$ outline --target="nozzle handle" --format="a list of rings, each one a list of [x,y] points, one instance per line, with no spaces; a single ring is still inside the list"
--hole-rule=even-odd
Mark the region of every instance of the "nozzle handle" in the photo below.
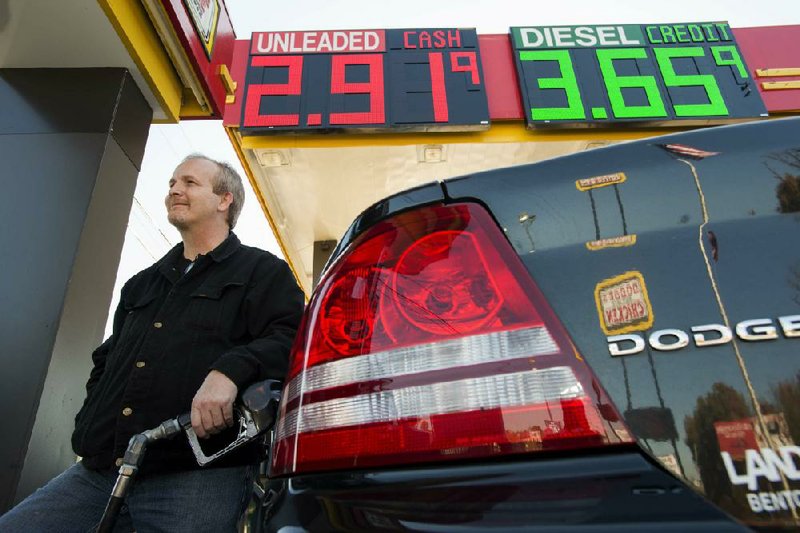
[[[252,385],[242,392],[239,400],[234,406],[234,416],[238,423],[238,430],[236,438],[221,450],[209,456],[205,454],[192,427],[190,414],[186,413],[176,418],[178,422],[185,432],[191,448],[199,465],[202,466],[228,453],[252,440],[272,428],[276,418],[277,409],[280,399],[281,383],[276,380],[266,380]]]

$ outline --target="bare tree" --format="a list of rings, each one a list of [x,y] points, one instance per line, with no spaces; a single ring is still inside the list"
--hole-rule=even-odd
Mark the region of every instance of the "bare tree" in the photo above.
[[[791,169],[796,169],[800,171],[800,148],[792,148],[771,154],[767,157],[774,162],[779,163],[786,168],[782,171],[774,169],[769,161],[765,162],[766,166],[778,181],[776,188],[776,195],[778,199],[778,205],[777,210],[782,213],[800,212],[800,174],[791,172]]]

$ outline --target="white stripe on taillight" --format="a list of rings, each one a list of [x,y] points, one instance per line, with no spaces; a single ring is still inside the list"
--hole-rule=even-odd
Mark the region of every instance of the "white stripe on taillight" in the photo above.
[[[338,360],[310,368],[293,379],[288,385],[286,401],[291,401],[300,394],[336,386],[432,371],[499,361],[505,361],[557,353],[558,346],[544,326],[524,329],[489,333],[445,340],[437,342],[388,350],[367,355]]]
[[[305,405],[288,413],[281,420],[278,431],[278,440],[294,434],[333,428],[484,409],[540,404],[583,396],[583,390],[572,369],[566,366],[549,368],[438,383],[333,399]]]

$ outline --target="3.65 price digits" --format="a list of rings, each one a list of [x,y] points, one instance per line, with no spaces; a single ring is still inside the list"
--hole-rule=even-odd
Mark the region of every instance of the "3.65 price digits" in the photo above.
[[[708,103],[688,104],[673,104],[676,117],[717,116],[727,116],[729,113],[715,77],[709,74],[701,75],[677,75],[673,65],[673,58],[702,57],[704,53],[704,49],[700,47],[688,47],[684,48],[653,48],[662,76],[667,87],[681,87],[702,86],[708,99]],[[741,58],[738,65],[744,70],[741,66]],[[734,47],[724,47],[734,49]]]
[[[655,118],[667,117],[667,113],[656,81],[654,76],[619,76],[614,66],[614,60],[631,59],[647,59],[647,54],[645,48],[611,49],[596,49],[597,59],[600,67],[610,103],[615,117],[620,118]],[[623,88],[639,88],[644,90],[647,101],[646,105],[627,105],[623,95]]]
[[[548,107],[538,108],[532,107],[530,111],[532,120],[584,120],[586,116],[569,50],[543,50],[539,51],[526,51],[520,52],[520,61],[556,61],[561,75],[557,77],[538,78],[538,88],[543,89],[562,89],[565,93],[567,101],[567,107]]]
[[[602,48],[594,50],[602,81],[614,118],[643,119],[669,117],[666,105],[670,104],[675,117],[682,118],[705,116],[727,117],[729,112],[716,78],[713,74],[677,74],[674,61],[684,58],[704,58],[707,49],[699,47],[663,47],[653,48],[657,69],[666,88],[699,88],[704,92],[706,101],[695,103],[677,103],[666,94],[666,104],[659,87],[659,80],[653,75],[622,75],[614,63],[623,60],[651,60],[645,48]],[[563,89],[567,105],[559,107],[530,107],[530,118],[535,121],[576,121],[586,119],[586,109],[569,49],[524,51],[518,52],[521,62],[555,61],[558,66],[559,75],[555,77],[537,77],[535,81],[537,89]],[[748,78],[746,68],[735,46],[728,45],[709,47],[715,66],[722,67],[727,66],[735,69],[741,79]],[[646,102],[634,104],[625,100],[625,89],[637,89]],[[592,107],[592,118],[604,120],[607,116],[605,108]]]

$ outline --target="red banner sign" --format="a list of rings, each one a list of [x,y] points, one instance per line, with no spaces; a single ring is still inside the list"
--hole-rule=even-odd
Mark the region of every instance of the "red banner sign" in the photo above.
[[[735,460],[743,460],[745,457],[745,450],[750,449],[758,449],[754,427],[752,421],[748,419],[724,422],[715,422],[714,424],[719,446],[721,452],[727,452]]]

